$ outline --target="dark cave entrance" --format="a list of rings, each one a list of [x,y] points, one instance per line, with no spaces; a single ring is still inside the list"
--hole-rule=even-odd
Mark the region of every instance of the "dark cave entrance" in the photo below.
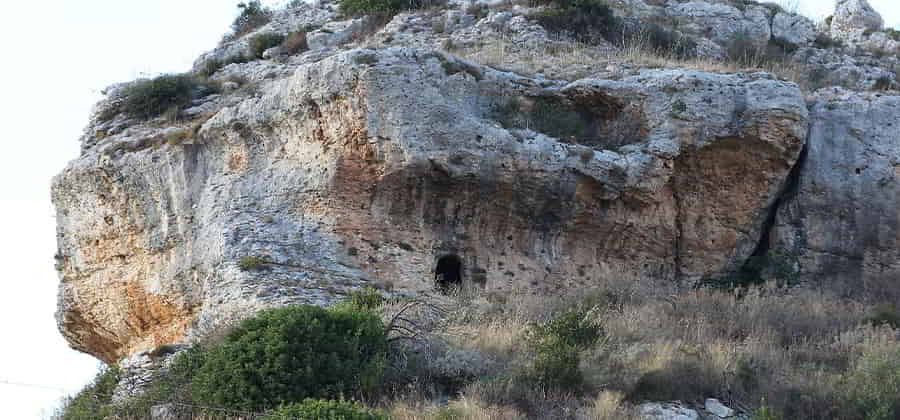
[[[435,284],[438,290],[443,293],[447,293],[454,289],[459,289],[462,285],[462,263],[460,258],[455,255],[451,254],[441,257],[438,261],[435,270]]]

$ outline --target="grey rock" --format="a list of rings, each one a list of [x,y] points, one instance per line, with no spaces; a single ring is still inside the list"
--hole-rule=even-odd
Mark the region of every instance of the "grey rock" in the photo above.
[[[638,412],[642,420],[697,420],[700,418],[698,412],[677,402],[667,403],[661,403],[651,402],[638,405]]]
[[[704,403],[704,409],[708,412],[714,415],[719,418],[729,418],[734,417],[735,411],[721,403],[718,399],[712,398],[707,398]]]
[[[837,0],[835,11],[832,18],[830,27],[832,36],[837,38],[851,41],[860,39],[869,33],[876,31],[880,31],[883,27],[884,22],[880,14],[871,7],[867,0]]]
[[[791,13],[779,12],[774,17],[772,23],[772,37],[785,41],[796,46],[806,46],[816,39],[816,28],[814,23],[809,19],[803,16]]]
[[[54,181],[61,274],[58,323],[72,346],[109,362],[165,344],[192,341],[264,308],[295,303],[326,305],[355,289],[374,285],[406,293],[432,294],[435,262],[448,253],[461,257],[466,284],[489,291],[530,290],[547,293],[611,280],[653,283],[658,289],[717,275],[738,267],[756,248],[766,217],[806,139],[807,109],[798,87],[763,74],[726,75],[684,70],[652,70],[618,80],[584,79],[573,83],[518,76],[431,51],[389,48],[348,50],[298,65],[285,77],[263,62],[242,67],[259,84],[255,95],[223,97],[210,102],[213,113],[188,140],[170,145],[156,123],[134,124],[124,132],[93,141]],[[600,128],[579,138],[553,132],[554,127],[510,126],[498,105],[519,97],[521,112],[544,100],[573,115],[590,112]],[[239,260],[256,255],[272,262],[257,270],[241,270]]]
[[[775,249],[796,259],[795,264],[802,278],[822,282],[827,282],[858,291],[866,284],[892,285],[900,272],[900,191],[900,97],[874,93],[860,93],[837,89],[820,90],[812,107],[812,122],[805,160],[797,177],[795,190],[779,211],[773,237]],[[894,288],[882,287],[886,292]]]

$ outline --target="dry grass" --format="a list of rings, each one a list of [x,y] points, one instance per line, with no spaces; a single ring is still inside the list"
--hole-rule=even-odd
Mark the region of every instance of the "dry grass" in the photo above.
[[[658,401],[677,400],[698,402],[712,396],[748,413],[757,409],[763,400],[768,410],[786,418],[863,418],[871,413],[854,389],[865,388],[878,396],[900,386],[900,333],[889,326],[873,326],[866,322],[874,305],[839,297],[826,291],[807,288],[781,289],[769,286],[736,293],[699,289],[672,296],[642,295],[605,290],[583,291],[576,297],[536,297],[528,295],[511,295],[503,299],[480,297],[460,299],[430,334],[450,346],[481,354],[495,366],[485,375],[470,380],[451,394],[462,398],[441,410],[470,413],[462,417],[436,417],[441,411],[431,407],[395,406],[395,413],[405,411],[426,417],[398,417],[403,418],[506,418],[490,416],[491,410],[507,410],[511,406],[529,418],[626,419],[634,415],[634,405],[645,400]],[[605,338],[582,354],[579,366],[585,380],[581,393],[560,393],[521,381],[516,375],[530,351],[526,337],[530,325],[542,322],[586,297],[597,305],[590,314],[604,326]],[[888,366],[886,376],[874,375],[872,366]],[[891,404],[889,396],[866,404]]]
[[[570,80],[587,77],[608,66],[637,69],[654,68],[682,68],[716,73],[769,72],[784,80],[793,81],[805,87],[808,83],[804,69],[786,59],[769,57],[761,50],[750,53],[738,60],[722,60],[710,58],[687,58],[678,56],[674,51],[662,51],[654,49],[647,40],[640,37],[623,42],[624,46],[620,48],[609,45],[595,46],[558,37],[548,42],[515,43],[508,36],[489,38],[482,44],[474,47],[449,51],[481,64],[526,75],[542,74],[548,77]]]

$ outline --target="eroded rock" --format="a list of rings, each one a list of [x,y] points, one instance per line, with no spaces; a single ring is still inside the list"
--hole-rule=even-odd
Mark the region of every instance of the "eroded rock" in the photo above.
[[[454,254],[459,260],[463,284],[486,291],[530,290],[541,293],[601,284],[610,280],[652,283],[660,289],[721,274],[740,266],[756,246],[768,211],[778,196],[806,138],[807,110],[798,87],[763,74],[725,75],[682,70],[655,70],[619,80],[586,79],[571,83],[518,76],[429,51],[390,48],[349,50],[298,66],[288,77],[260,80],[258,95],[216,101],[217,109],[190,140],[174,144],[152,140],[159,130],[148,124],[96,140],[54,180],[53,199],[58,211],[58,236],[62,280],[58,318],[62,332],[74,347],[107,361],[206,334],[264,307],[297,303],[328,304],[349,291],[370,285],[405,293],[432,293],[437,259]],[[241,269],[241,259],[259,257],[260,265]]]
[[[796,267],[803,278],[818,282],[830,282],[853,292],[865,291],[866,287],[881,284],[880,290],[888,291],[900,272],[900,212],[897,205],[900,194],[900,130],[900,97],[873,93],[860,93],[837,89],[819,91],[812,110],[810,135],[805,160],[796,183],[795,190],[779,211],[773,245],[780,251],[796,258]]]

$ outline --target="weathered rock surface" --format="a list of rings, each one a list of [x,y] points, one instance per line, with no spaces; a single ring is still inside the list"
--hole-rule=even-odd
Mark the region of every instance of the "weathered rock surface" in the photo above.
[[[82,154],[53,181],[53,201],[57,205],[60,284],[58,323],[72,346],[107,361],[135,361],[135,389],[143,380],[143,352],[206,335],[262,308],[295,303],[329,304],[350,291],[370,285],[397,293],[429,293],[435,290],[435,272],[441,257],[457,257],[463,285],[487,292],[518,290],[547,293],[617,282],[650,285],[662,292],[733,272],[760,250],[777,249],[796,255],[802,278],[873,281],[897,275],[897,96],[826,89],[806,99],[797,86],[763,73],[715,74],[683,69],[643,69],[609,53],[615,46],[603,42],[547,58],[543,52],[572,48],[572,41],[547,33],[522,6],[482,12],[464,7],[401,13],[379,30],[363,19],[340,18],[332,2],[276,12],[272,22],[245,36],[228,40],[196,61],[197,72],[247,54],[248,39],[263,32],[282,33],[309,27],[310,51],[295,55],[267,53],[263,60],[230,63],[211,74],[223,93],[201,97],[181,112],[182,121],[136,121],[118,112],[123,85],[111,87],[82,139]],[[821,84],[884,90],[896,87],[896,57],[809,46],[817,34],[809,21],[771,6],[736,7],[730,2],[619,0],[617,8],[632,7],[633,16],[677,25],[677,31],[696,37],[699,48],[716,57],[736,33],[761,46],[777,38],[801,47],[789,56]],[[796,167],[810,127],[808,105],[813,108],[812,131],[803,164]],[[495,66],[479,65],[436,50],[448,50]],[[851,45],[881,40],[878,31]]]
[[[540,291],[589,286],[611,278],[652,281],[663,286],[719,274],[739,265],[754,249],[765,218],[801,148],[806,135],[806,108],[798,87],[760,75],[721,75],[690,71],[650,71],[618,81],[588,79],[569,83],[519,77],[431,52],[403,49],[347,51],[298,68],[291,76],[266,83],[258,95],[222,108],[203,124],[196,138],[183,144],[134,140],[132,149],[122,150],[130,131],[100,140],[56,178],[52,195],[59,212],[59,242],[62,273],[59,319],[62,331],[74,346],[108,361],[207,331],[265,306],[300,302],[326,304],[345,292],[369,284],[409,292],[432,291],[436,259],[448,254],[459,255],[466,283],[488,290],[530,289]],[[512,98],[523,104],[522,113],[539,103],[551,103],[565,119],[582,121],[588,128],[584,137],[554,138],[535,131],[501,126],[503,107]],[[241,271],[238,262],[251,255],[269,260],[261,271]]]
[[[900,97],[871,93],[860,93],[837,89],[820,91],[812,110],[807,156],[799,174],[795,188],[779,211],[773,246],[799,258],[797,267],[806,279],[817,281],[843,282],[848,289],[861,289],[878,282],[893,281],[900,272],[900,178]]]
[[[858,39],[871,32],[880,31],[883,27],[884,22],[880,14],[873,9],[867,0],[837,0],[835,11],[831,21],[831,31],[833,36],[840,39],[851,40]]]

